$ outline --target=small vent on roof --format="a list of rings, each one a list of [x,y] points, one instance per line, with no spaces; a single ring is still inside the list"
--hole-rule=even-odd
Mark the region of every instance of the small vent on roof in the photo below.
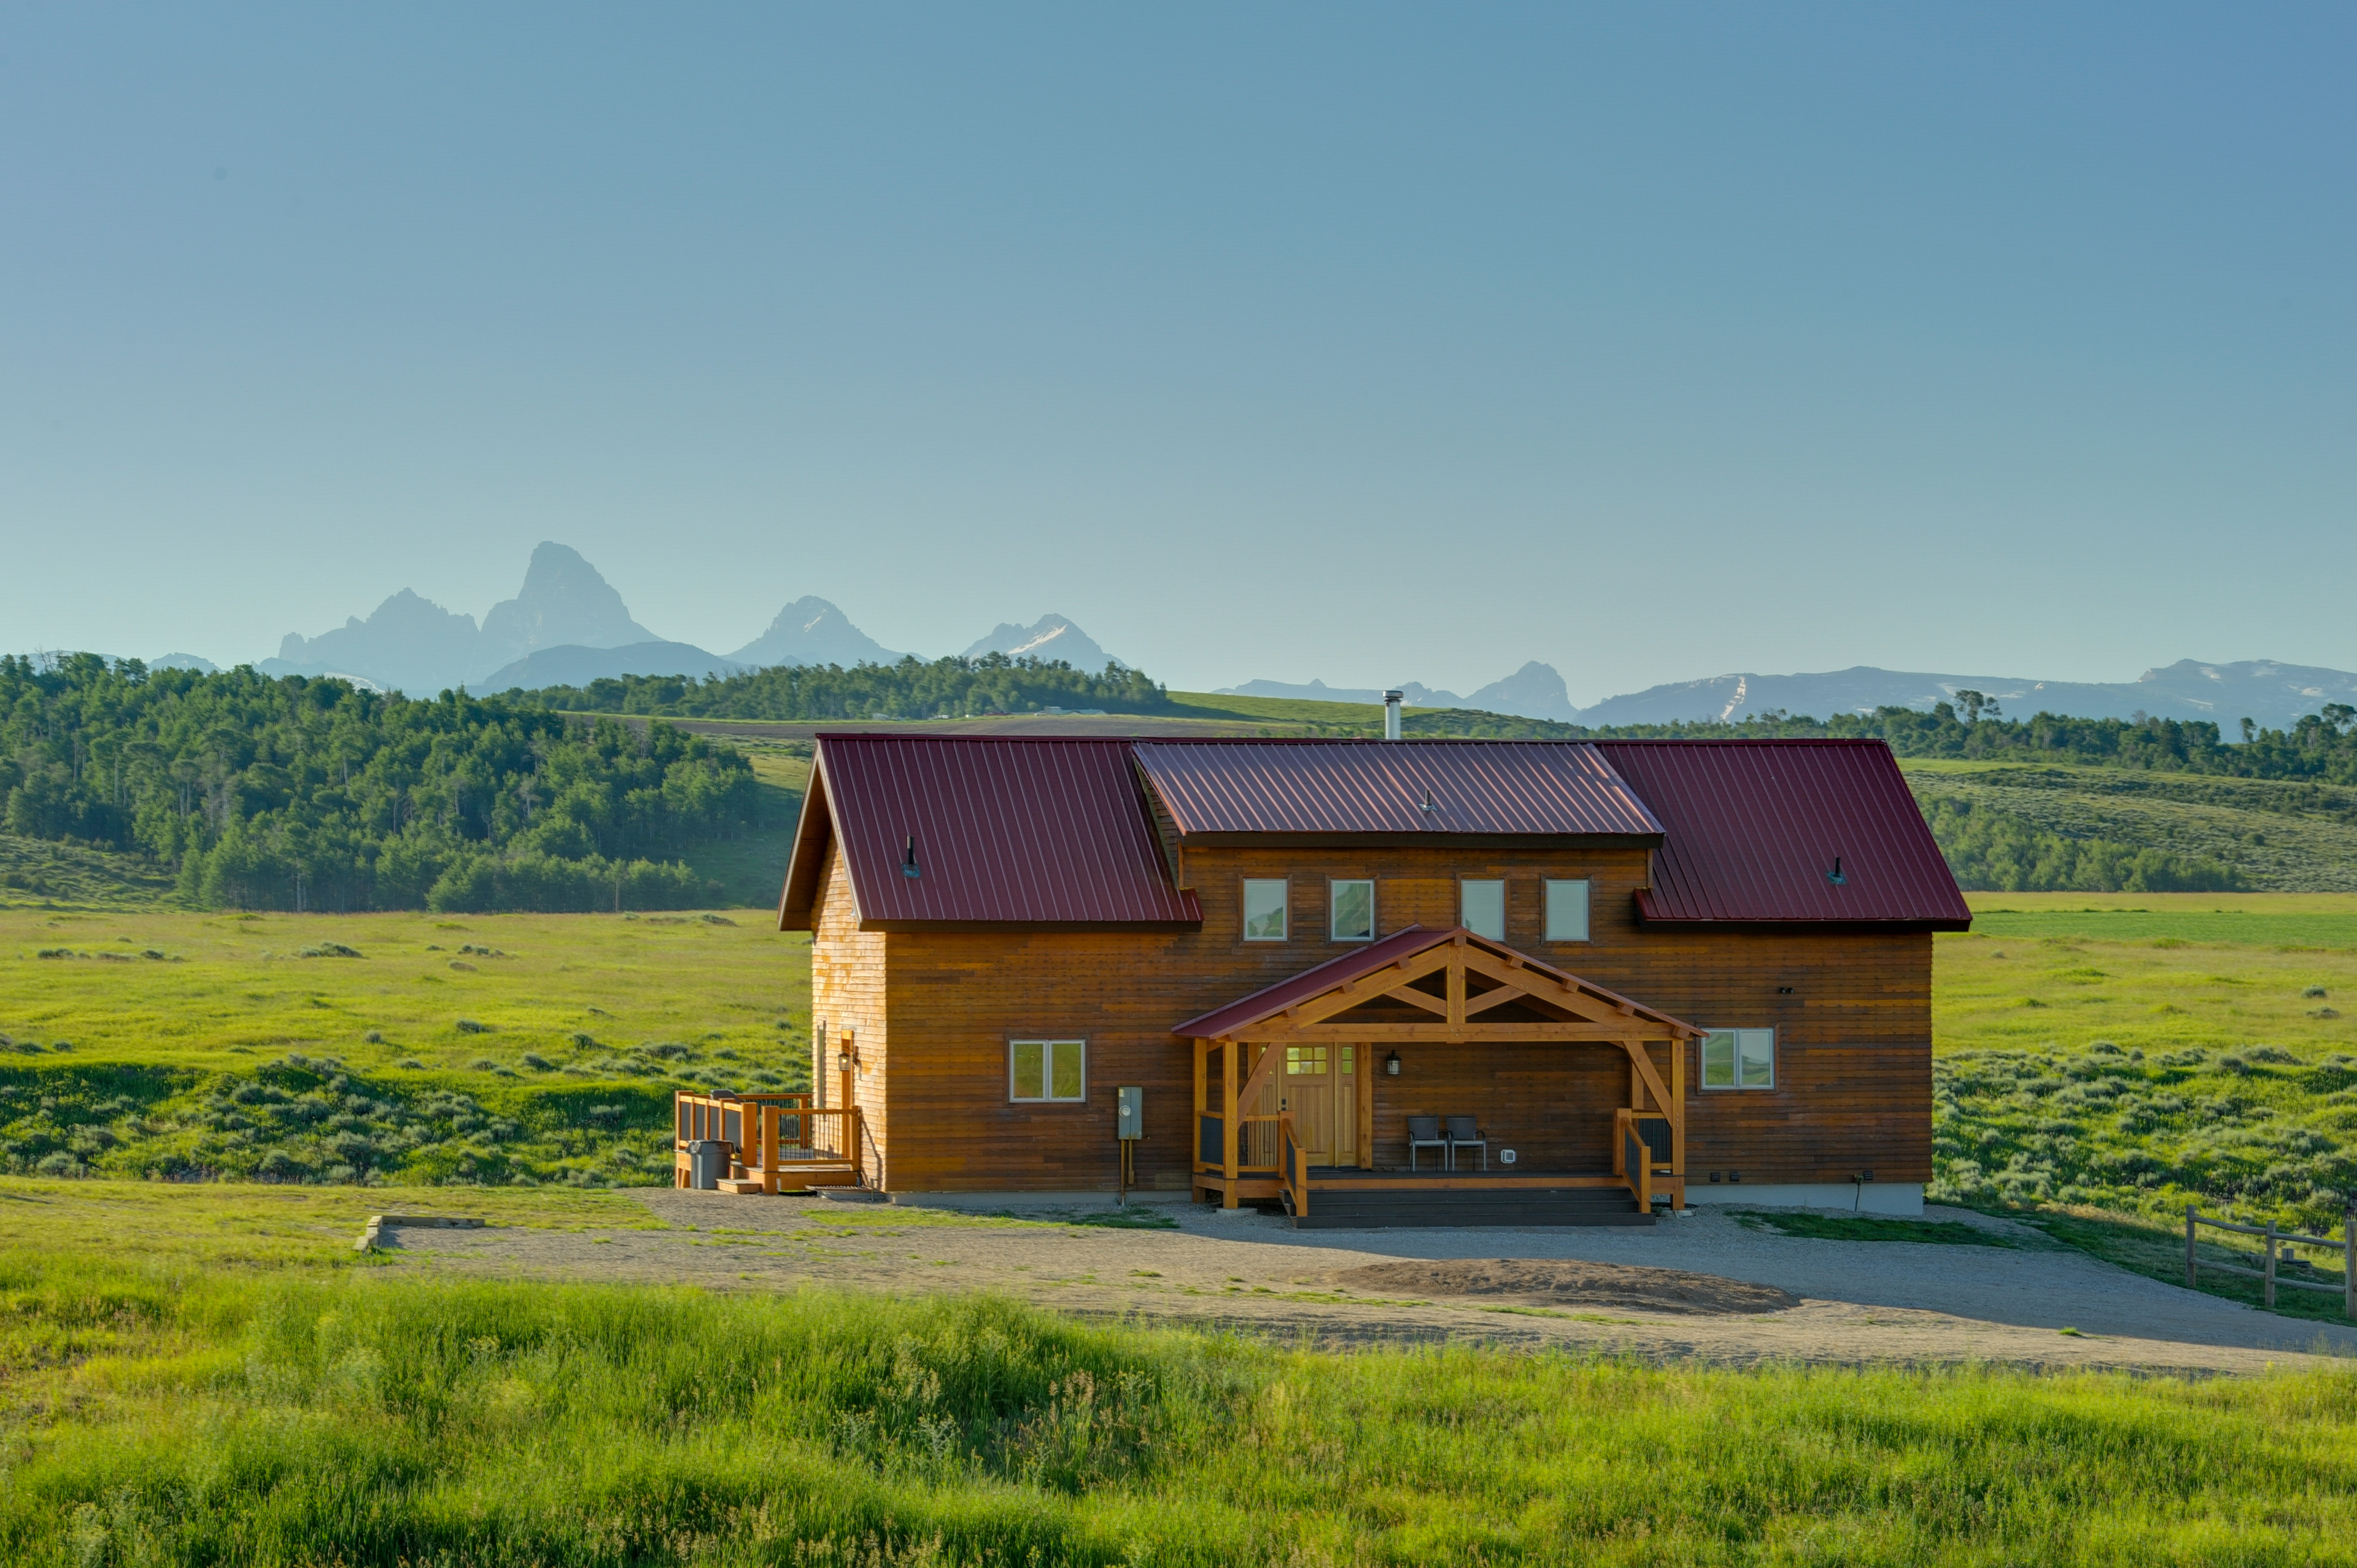
[[[1428,815],[1437,811],[1437,807],[1428,786],[1424,791],[1419,810],[1424,813]]]
[[[907,839],[901,870],[905,877],[920,878],[921,875],[912,834]]]
[[[1834,858],[1833,868],[1828,876],[1829,883],[1837,886],[1846,885],[1846,878],[1844,873],[1842,857],[1837,855]]]

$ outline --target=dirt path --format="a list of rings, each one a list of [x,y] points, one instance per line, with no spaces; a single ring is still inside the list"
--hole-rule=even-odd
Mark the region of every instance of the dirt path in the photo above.
[[[1132,1230],[1039,1219],[1011,1220],[940,1209],[654,1190],[642,1200],[670,1229],[574,1232],[514,1229],[397,1232],[395,1253],[436,1270],[479,1275],[646,1281],[770,1291],[821,1284],[894,1293],[990,1289],[1076,1315],[1215,1326],[1289,1341],[1472,1340],[1531,1348],[1553,1346],[1732,1365],[1768,1361],[1953,1363],[2238,1373],[2357,1353],[2357,1330],[2292,1321],[2126,1273],[2007,1222],[1953,1209],[1936,1213],[2015,1238],[2014,1249],[1797,1239],[1756,1230],[1708,1211],[1651,1230],[1502,1230],[1296,1232],[1275,1219],[1179,1207],[1178,1230]]]

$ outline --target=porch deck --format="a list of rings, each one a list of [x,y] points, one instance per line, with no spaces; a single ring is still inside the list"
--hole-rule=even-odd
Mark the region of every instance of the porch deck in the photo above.
[[[1296,1229],[1417,1227],[1651,1226],[1656,1222],[1649,1208],[1641,1208],[1626,1177],[1609,1171],[1416,1171],[1314,1166],[1305,1169],[1297,1190],[1281,1195]]]
[[[1685,1199],[1685,1055],[1703,1030],[1463,929],[1412,928],[1175,1028],[1193,1045],[1195,1130],[1192,1186],[1199,1197],[1228,1206],[1278,1200],[1297,1224],[1650,1223],[1656,1193],[1682,1209]],[[1501,1157],[1492,1168],[1376,1168],[1379,1157],[1432,1149],[1442,1122],[1474,1124],[1455,1149],[1492,1148]]]
[[[861,1117],[857,1108],[830,1110],[812,1105],[808,1093],[708,1095],[686,1091],[674,1091],[674,1186],[684,1189],[693,1183],[690,1143],[712,1139],[729,1144],[727,1168],[716,1184],[719,1190],[741,1195],[800,1190],[810,1187],[861,1185]]]

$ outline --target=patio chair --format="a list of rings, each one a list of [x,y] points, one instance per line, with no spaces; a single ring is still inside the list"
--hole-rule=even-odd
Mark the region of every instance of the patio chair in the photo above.
[[[1444,1158],[1444,1168],[1450,1168],[1448,1142],[1442,1134],[1438,1116],[1412,1116],[1406,1117],[1408,1144],[1412,1173],[1416,1169],[1416,1154],[1419,1149],[1429,1147],[1441,1151]]]
[[[1474,1117],[1452,1115],[1447,1118],[1446,1139],[1448,1144],[1450,1168],[1454,1169],[1454,1156],[1457,1150],[1463,1148],[1479,1148],[1481,1152],[1481,1169],[1487,1171],[1487,1139],[1480,1131]]]

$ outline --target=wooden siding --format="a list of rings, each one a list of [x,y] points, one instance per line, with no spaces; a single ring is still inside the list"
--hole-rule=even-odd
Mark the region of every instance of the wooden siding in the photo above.
[[[899,1190],[1108,1188],[1114,1183],[1114,1089],[1130,1083],[1146,1089],[1148,1138],[1136,1153],[1140,1184],[1184,1188],[1191,1170],[1192,1050],[1169,1026],[1348,950],[1325,935],[1329,879],[1373,878],[1378,931],[1456,924],[1458,876],[1506,878],[1509,945],[1705,1027],[1772,1026],[1778,1030],[1775,1090],[1704,1092],[1693,1048],[1686,1060],[1689,1184],[1705,1187],[1712,1171],[1738,1171],[1744,1183],[1844,1181],[1868,1168],[1881,1183],[1930,1179],[1930,934],[1641,928],[1633,904],[1651,859],[1646,851],[1190,848],[1185,863],[1206,914],[1200,931],[856,931],[839,857],[830,854],[813,947],[814,1017],[859,1028],[861,1101],[888,1187]],[[1492,1129],[1492,1152],[1513,1145],[1525,1165],[1606,1165],[1612,1109],[1628,1104],[1630,1064],[1616,1046],[1404,1048],[1401,1077],[1376,1076],[1375,1163],[1404,1165],[1404,1115],[1473,1113]],[[1087,1100],[1079,1105],[1012,1103],[1007,1095],[1006,1043],[1011,1037],[1085,1037],[1089,1042]],[[1270,875],[1291,882],[1291,939],[1279,944],[1241,941],[1241,882]],[[1543,877],[1592,880],[1590,941],[1543,942]]]
[[[887,1001],[887,936],[860,930],[847,864],[838,842],[829,842],[823,864],[811,945],[813,1088],[823,1106],[839,1109],[844,1102],[836,1058],[848,1031],[860,1062],[852,1079],[852,1095],[870,1129],[870,1144],[880,1144],[888,1109],[888,1019]],[[873,1180],[876,1170],[871,1163],[866,1174]]]

